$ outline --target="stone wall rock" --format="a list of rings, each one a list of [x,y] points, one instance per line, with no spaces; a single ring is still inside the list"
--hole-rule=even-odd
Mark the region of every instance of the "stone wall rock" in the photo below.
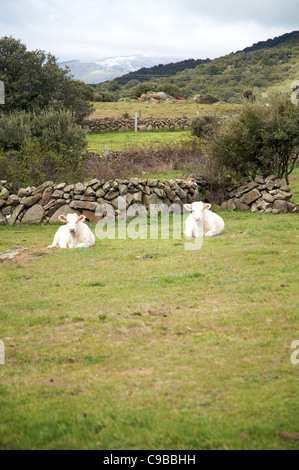
[[[290,202],[292,195],[289,185],[286,185],[284,179],[278,179],[273,175],[272,175],[264,179],[258,175],[253,181],[248,178],[243,179],[238,183],[227,185],[228,197],[221,205],[222,208],[228,210],[250,210],[253,212],[259,211],[260,212],[284,213],[289,212],[299,212],[299,203],[294,203]]]
[[[83,128],[88,132],[94,131],[95,132],[120,131],[135,130],[135,121],[134,117],[120,118],[109,118],[85,119],[83,123]],[[180,117],[169,117],[161,118],[147,117],[138,119],[138,131],[147,131],[163,129],[189,129],[193,118],[189,118],[185,116]]]
[[[118,216],[122,214],[135,204],[142,204],[149,213],[150,204],[179,204],[182,208],[183,204],[206,199],[207,183],[202,178],[184,180],[180,179],[172,180],[137,178],[123,180],[119,179],[106,181],[94,179],[87,181],[68,185],[64,183],[55,184],[49,181],[37,187],[21,188],[17,191],[13,192],[9,183],[0,181],[0,225],[26,223],[37,223],[44,222],[57,223],[59,215],[74,212],[85,215],[90,222],[95,222],[99,220],[99,209],[103,203],[110,207]],[[282,180],[276,179],[274,175],[264,179],[258,176],[253,182],[248,178],[244,178],[237,183],[228,183],[224,191],[222,208],[228,210],[249,210],[253,212],[292,213],[299,212],[299,205],[290,201],[292,194],[288,185]]]

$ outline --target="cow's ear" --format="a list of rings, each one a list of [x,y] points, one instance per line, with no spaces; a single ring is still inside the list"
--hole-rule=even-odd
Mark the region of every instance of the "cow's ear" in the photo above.
[[[80,215],[78,219],[79,222],[85,222],[86,218],[84,215]]]
[[[65,216],[63,215],[59,215],[58,219],[62,222],[65,223],[67,222],[67,220]]]
[[[203,209],[206,210],[211,208],[211,204],[206,203],[203,205]]]
[[[184,208],[188,211],[192,211],[192,205],[190,204],[184,204]]]

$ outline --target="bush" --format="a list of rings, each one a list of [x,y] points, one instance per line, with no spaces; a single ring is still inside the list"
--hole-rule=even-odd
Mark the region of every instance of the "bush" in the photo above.
[[[79,125],[75,123],[73,115],[70,111],[56,111],[52,109],[41,112],[40,114],[20,112],[15,112],[8,115],[0,115],[0,147],[4,150],[19,150],[29,142],[35,139],[39,143],[41,148],[46,150],[50,148],[55,149],[58,153],[67,151],[74,152],[81,152],[87,145],[87,141],[85,132]]]
[[[67,111],[61,111],[47,110],[33,117],[31,123],[31,136],[37,138],[42,148],[50,148],[55,149],[58,153],[62,151],[81,152],[87,145],[86,134],[82,127],[75,123],[71,112]]]
[[[218,153],[223,164],[227,166],[232,174],[237,177],[247,176],[254,177],[258,174],[266,176],[273,172],[278,178],[284,177],[288,183],[288,176],[293,169],[299,153],[299,105],[293,105],[289,99],[281,97],[267,106],[248,104],[244,107],[239,116],[230,120],[224,126],[219,141],[216,145]]]
[[[7,116],[0,113],[0,148],[6,151],[11,149],[18,150],[30,139],[31,131],[30,126],[30,117],[28,113],[22,112],[15,112]]]
[[[202,115],[202,116],[194,118],[192,121],[191,126],[192,134],[197,137],[201,139],[206,137],[210,138],[218,133],[219,125],[219,120],[216,116],[210,115]]]
[[[75,153],[58,153],[52,150],[45,151],[36,140],[34,141],[29,141],[19,150],[12,150],[8,151],[0,150],[0,170],[1,178],[5,179],[11,183],[14,189],[18,189],[25,186],[36,186],[47,180],[70,182],[81,179],[85,175],[83,167],[84,158],[81,154]]]

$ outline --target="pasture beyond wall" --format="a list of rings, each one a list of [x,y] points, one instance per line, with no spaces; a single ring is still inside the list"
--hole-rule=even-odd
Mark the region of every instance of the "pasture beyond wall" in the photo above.
[[[37,187],[20,188],[18,192],[11,191],[9,182],[0,181],[0,225],[26,223],[38,223],[45,222],[56,223],[60,214],[65,214],[76,211],[85,215],[88,221],[93,222],[99,220],[96,216],[97,208],[103,204],[107,204],[116,211],[116,216],[125,211],[134,204],[143,205],[145,215],[152,204],[177,204],[181,207],[186,203],[202,200],[207,200],[207,186],[205,182],[193,179],[185,180],[180,179],[172,180],[133,178],[129,180],[119,180],[101,181],[94,179],[82,183],[70,184],[62,183],[58,184],[48,181]],[[284,212],[299,212],[299,204],[290,203],[292,195],[289,188],[283,180],[271,176],[265,179],[258,177],[253,181],[244,178],[238,183],[230,184],[223,190],[223,197],[222,208],[229,210],[246,210],[277,213]]]

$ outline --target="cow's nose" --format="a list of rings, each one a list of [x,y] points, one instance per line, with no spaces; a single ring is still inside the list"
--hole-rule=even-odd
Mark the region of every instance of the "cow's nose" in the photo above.
[[[74,228],[70,228],[70,231],[71,233],[75,233],[75,229]]]
[[[197,221],[200,221],[200,217],[195,217],[196,222]]]

